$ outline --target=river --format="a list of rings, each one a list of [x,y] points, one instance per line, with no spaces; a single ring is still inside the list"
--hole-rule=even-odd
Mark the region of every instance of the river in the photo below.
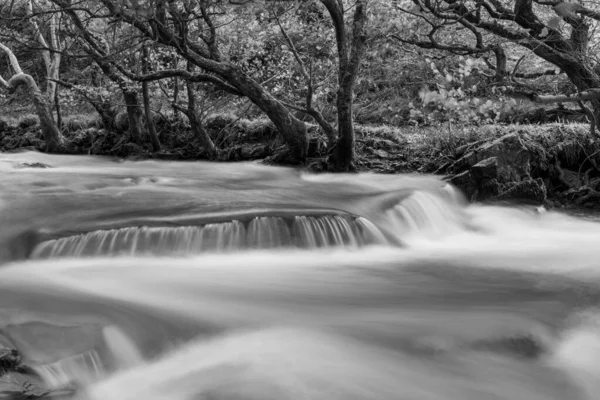
[[[119,161],[101,157],[57,156],[28,152],[0,155],[0,346],[17,349],[30,373],[9,373],[0,378],[0,398],[36,398],[82,400],[365,400],[600,399],[600,222],[530,207],[468,205],[460,193],[436,177],[403,175],[311,175],[295,169],[270,167],[254,163]]]

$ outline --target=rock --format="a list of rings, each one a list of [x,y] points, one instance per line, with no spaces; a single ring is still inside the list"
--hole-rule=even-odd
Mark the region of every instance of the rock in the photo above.
[[[449,180],[462,190],[469,199],[478,201],[492,199],[505,192],[504,187],[513,187],[515,182],[531,181],[530,168],[531,154],[525,145],[519,133],[510,133],[492,141],[480,144],[471,151],[460,149],[466,152],[450,169],[458,174]],[[522,187],[514,187],[506,196],[540,197],[539,191],[529,183]],[[526,186],[538,194],[519,194],[521,190],[525,190]],[[545,187],[542,182],[541,186],[545,191]]]
[[[531,202],[538,204],[546,203],[547,191],[542,178],[531,179],[515,183],[496,197],[496,200],[515,200]]]
[[[22,363],[21,357],[18,351],[14,349],[0,348],[0,377],[8,373],[16,371],[21,367]]]
[[[494,179],[498,179],[498,161],[497,157],[490,157],[484,160],[483,160],[476,164],[471,168],[471,172],[473,177],[476,181],[481,181]]]
[[[465,171],[451,177],[448,181],[453,185],[460,189],[465,195],[468,199],[472,199],[477,192],[477,184],[470,171]]]
[[[503,136],[490,142],[482,144],[475,149],[465,154],[460,160],[455,163],[455,169],[461,170],[471,168],[483,161],[494,157],[497,171],[495,178],[498,182],[503,183],[516,182],[530,178],[530,153],[518,133],[512,133]],[[492,162],[490,159],[484,166],[489,166]]]
[[[47,164],[46,164],[39,162],[24,162],[15,166],[14,168],[18,169],[27,168],[50,168],[52,167]]]

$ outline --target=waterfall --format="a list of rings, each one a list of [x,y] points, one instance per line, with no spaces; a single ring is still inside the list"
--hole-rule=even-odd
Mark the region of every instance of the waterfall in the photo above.
[[[405,235],[422,235],[432,237],[441,237],[453,232],[461,231],[466,228],[468,222],[465,215],[464,210],[458,200],[454,198],[448,199],[438,194],[422,191],[415,191],[409,196],[396,204],[385,212],[386,219],[395,233],[405,238]]]
[[[42,379],[49,389],[58,389],[75,384],[89,384],[101,377],[105,374],[103,366],[99,356],[96,351],[91,351],[61,359],[50,364],[34,366],[33,369]]]
[[[206,252],[228,252],[241,249],[261,249],[292,247],[306,248],[339,247],[359,247],[371,244],[388,244],[384,234],[366,218],[336,215],[326,216],[264,217],[257,217],[245,222],[235,220],[230,222],[214,223],[198,226],[162,227],[130,227],[108,230],[101,230],[45,241],[37,245],[30,257],[35,258],[74,257],[116,255],[141,255],[145,254],[164,255],[175,255],[196,254]]]

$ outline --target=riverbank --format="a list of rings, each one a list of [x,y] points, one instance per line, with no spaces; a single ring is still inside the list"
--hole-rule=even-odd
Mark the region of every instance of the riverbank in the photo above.
[[[569,124],[552,123],[541,125],[507,125],[461,126],[450,124],[434,127],[400,127],[356,124],[356,138],[357,166],[360,172],[393,173],[421,173],[442,175],[462,190],[471,201],[522,201],[554,207],[566,206],[597,207],[600,199],[600,141],[590,138],[588,124]],[[94,119],[83,116],[73,116],[65,121],[64,135],[71,141],[73,153],[103,155],[132,159],[149,159],[186,160],[205,159],[203,151],[186,125],[171,121],[156,120],[164,150],[155,153],[139,145],[124,142],[122,133],[107,133],[99,127]],[[265,119],[249,120],[216,114],[205,121],[206,128],[220,150],[219,161],[242,161],[255,160],[270,164],[283,164],[279,155],[282,147],[276,129]],[[0,122],[0,151],[44,149],[35,117]],[[306,166],[311,172],[327,171],[327,144],[324,136],[320,134],[316,126],[309,126],[310,137],[309,156]]]

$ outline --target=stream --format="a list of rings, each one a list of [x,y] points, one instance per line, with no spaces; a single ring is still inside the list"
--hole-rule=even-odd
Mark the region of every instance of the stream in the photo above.
[[[8,373],[0,378],[0,399],[123,400],[367,400],[600,399],[600,221],[550,211],[541,208],[468,204],[458,191],[435,176],[362,174],[312,175],[296,169],[241,163],[123,161],[91,156],[61,156],[27,152],[0,155],[0,348],[17,349],[29,373]]]

